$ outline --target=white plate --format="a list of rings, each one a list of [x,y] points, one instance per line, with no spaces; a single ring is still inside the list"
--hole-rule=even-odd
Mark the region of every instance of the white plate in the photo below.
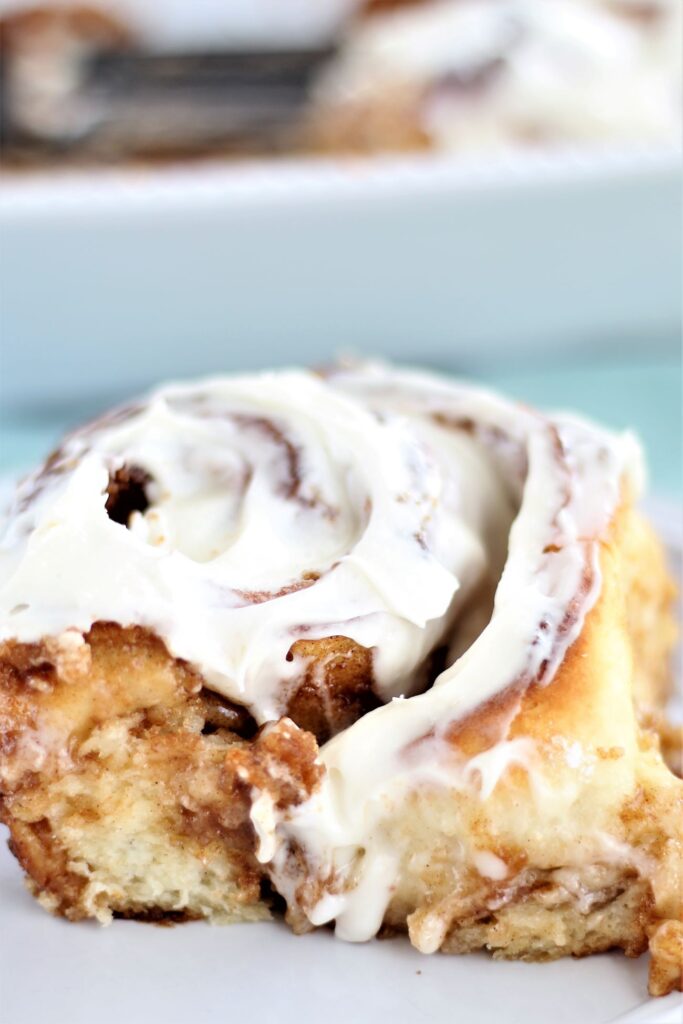
[[[602,1024],[617,1019],[650,1024],[680,1021],[681,998],[678,994],[656,1001],[646,999],[647,960],[630,961],[617,953],[544,964],[495,962],[481,954],[459,957],[421,955],[403,938],[353,945],[336,940],[327,930],[296,938],[281,922],[216,927],[195,923],[168,929],[118,920],[105,929],[93,924],[72,924],[48,916],[21,888],[18,869],[6,849],[0,853],[0,905],[3,911],[0,944],[0,1019],[6,1024],[33,1024],[37,1021],[110,1024],[206,1024],[231,1019],[264,1024],[376,1024],[387,1019],[396,1024],[421,1021],[470,1024]]]
[[[22,888],[19,868],[3,844],[0,849],[0,1023],[33,1024],[38,1021],[74,1024],[213,1024],[229,1020],[260,1024],[418,1024],[605,1024],[679,1024],[683,1016],[683,998],[678,992],[658,1001],[646,998],[647,957],[632,961],[617,953],[543,964],[495,962],[483,953],[460,957],[421,955],[403,938],[352,945],[337,940],[326,930],[295,938],[281,922],[214,927],[198,922],[168,929],[119,920],[106,929],[91,923],[71,924],[47,915]],[[675,570],[680,575],[680,510],[669,503],[657,503],[650,510],[669,543]]]
[[[75,1024],[206,1024],[230,1020],[267,1024],[378,1024],[382,1021],[404,1024],[421,1021],[470,1024],[603,1024],[639,1007],[649,1007],[639,1022],[676,1021],[677,996],[656,1002],[645,1000],[647,968],[644,958],[636,962],[611,954],[580,961],[567,960],[542,965],[494,962],[483,955],[456,957],[419,955],[404,938],[353,946],[334,939],[328,931],[295,938],[283,924],[267,923],[218,927],[195,923],[168,929],[117,920],[106,930],[91,924],[72,924],[47,916],[21,888],[18,870],[7,852],[0,853],[0,896],[2,911],[0,946],[0,1019],[7,1024],[34,1024],[39,1021]]]
[[[550,360],[557,352],[624,352],[639,345],[677,344],[680,315],[680,154],[675,150],[573,150],[514,152],[486,158],[435,156],[226,165],[217,163],[159,169],[6,176],[0,191],[0,235],[3,241],[3,403],[73,397],[105,382],[111,392],[137,391],[151,379],[196,375],[217,370],[325,361],[348,347],[408,361],[467,367],[509,351]]]

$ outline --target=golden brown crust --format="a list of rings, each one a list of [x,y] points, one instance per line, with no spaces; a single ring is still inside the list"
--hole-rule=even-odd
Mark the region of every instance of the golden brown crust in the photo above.
[[[85,879],[69,869],[66,853],[54,840],[48,818],[42,818],[32,822],[24,822],[4,813],[0,803],[0,819],[10,824],[11,838],[9,844],[10,850],[16,857],[27,876],[30,890],[36,895],[49,894],[53,912],[73,920],[79,920],[86,916],[81,910],[81,898],[85,885]]]
[[[671,693],[673,682],[670,659],[661,655],[672,648],[678,635],[678,630],[673,614],[673,602],[678,592],[667,566],[664,548],[650,526],[642,517],[632,515],[621,530],[619,538],[621,558],[622,587],[625,598],[626,625],[631,639],[634,662],[633,691],[636,704],[644,713],[662,710]]]
[[[654,996],[661,996],[666,995],[675,990],[683,990],[683,926],[681,922],[671,920],[659,925],[650,939],[650,949],[652,957],[650,965],[649,978],[649,993]]]

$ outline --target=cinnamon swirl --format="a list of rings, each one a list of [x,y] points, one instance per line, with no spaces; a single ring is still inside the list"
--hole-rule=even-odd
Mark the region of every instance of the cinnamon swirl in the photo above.
[[[620,947],[630,956],[653,948],[652,991],[666,992],[680,982],[681,784],[665,765],[653,724],[667,697],[666,659],[673,640],[670,584],[659,543],[633,507],[642,483],[638,443],[569,415],[547,416],[461,382],[374,364],[316,373],[287,371],[168,386],[77,431],[19,489],[0,544],[0,810],[30,887],[44,906],[71,919],[163,916],[245,920],[267,916],[278,893],[295,931],[334,922],[339,937],[359,942],[387,930],[404,930],[421,952],[487,949],[502,957],[541,959]]]

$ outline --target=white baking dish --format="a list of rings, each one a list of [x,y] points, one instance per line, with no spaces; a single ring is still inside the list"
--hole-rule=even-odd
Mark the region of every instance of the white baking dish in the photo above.
[[[237,164],[214,162],[161,168],[6,175],[0,191],[0,238],[2,245],[3,399],[6,407],[34,400],[140,387],[153,378],[282,363],[323,360],[341,349],[367,350],[405,359],[467,367],[511,352],[546,360],[562,350],[621,351],[630,346],[663,344],[676,337],[680,313],[680,154],[676,151],[573,151],[515,153],[486,160],[440,156]]]

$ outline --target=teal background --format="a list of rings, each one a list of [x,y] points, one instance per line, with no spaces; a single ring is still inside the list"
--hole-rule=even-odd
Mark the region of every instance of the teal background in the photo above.
[[[633,429],[643,442],[649,465],[649,492],[660,497],[679,498],[683,495],[682,470],[681,363],[679,354],[671,352],[667,355],[594,361],[584,359],[550,364],[540,355],[532,364],[514,365],[500,358],[467,375],[541,408],[565,408],[588,415],[612,427]],[[126,396],[112,395],[88,400],[73,400],[3,413],[0,423],[0,474],[20,474],[45,456],[65,430]]]

